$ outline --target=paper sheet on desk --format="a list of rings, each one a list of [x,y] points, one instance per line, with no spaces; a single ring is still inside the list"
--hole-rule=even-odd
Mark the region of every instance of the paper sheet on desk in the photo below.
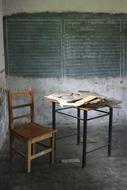
[[[92,100],[96,100],[97,102],[98,96],[92,95],[88,95],[88,94],[85,96],[84,96],[79,93],[55,93],[53,94],[52,94],[46,97],[49,99],[58,101],[62,107],[65,106],[69,106],[76,107],[81,106],[88,103],[89,102],[94,101]]]
[[[55,100],[59,102],[62,107],[65,106],[74,106],[75,102],[79,100],[81,100],[80,94],[76,93],[67,93],[61,92],[63,93],[59,92],[61,93],[55,93],[45,97],[52,100]]]
[[[80,90],[78,93],[62,92],[52,94],[48,96],[45,97],[48,99],[55,100],[63,107],[69,106],[70,107],[75,107],[84,106],[88,107],[97,108],[106,106],[111,107],[118,107],[118,103],[119,105],[121,102],[121,101],[113,99],[110,99],[103,96],[95,92],[92,92]]]
[[[72,101],[70,97],[70,99],[64,99],[62,96],[60,99],[60,104],[62,107],[65,106],[71,106],[78,107],[83,105],[91,101],[96,99],[96,97],[94,96],[90,96],[92,95],[88,96],[84,98],[83,98],[79,96],[79,98],[73,98]]]

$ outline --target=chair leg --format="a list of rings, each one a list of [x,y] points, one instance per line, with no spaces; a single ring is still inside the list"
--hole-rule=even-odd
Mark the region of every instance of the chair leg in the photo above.
[[[33,143],[31,146],[31,152],[32,150],[31,154],[34,155],[35,153],[35,145],[37,144]]]
[[[14,145],[14,136],[10,134],[10,161],[13,162],[15,157],[15,153],[13,149]]]
[[[29,140],[27,143],[27,172],[30,173],[31,171],[31,142]]]
[[[51,139],[51,144],[52,152],[51,153],[50,158],[52,165],[54,163],[55,155],[55,134],[54,132]]]

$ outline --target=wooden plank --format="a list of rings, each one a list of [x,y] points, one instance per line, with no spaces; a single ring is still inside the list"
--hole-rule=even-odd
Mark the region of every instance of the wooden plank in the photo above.
[[[28,118],[32,116],[32,114],[24,114],[24,115],[13,117],[13,121],[14,120],[26,117]]]
[[[29,107],[33,105],[31,104],[21,104],[23,105],[13,106],[12,109],[16,109],[25,107]]]
[[[31,156],[31,160],[44,155],[52,151],[52,149],[50,148],[45,150],[44,150]]]

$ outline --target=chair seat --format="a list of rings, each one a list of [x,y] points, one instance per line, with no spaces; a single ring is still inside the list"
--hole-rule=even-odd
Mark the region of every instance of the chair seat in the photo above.
[[[31,124],[27,124],[22,126],[15,127],[14,131],[13,129],[13,133],[14,133],[19,136],[27,140],[32,139],[33,139],[40,136],[40,138],[43,134],[43,137],[47,138],[46,137],[46,136],[56,132],[56,130],[48,127],[45,127],[35,123],[29,123]]]

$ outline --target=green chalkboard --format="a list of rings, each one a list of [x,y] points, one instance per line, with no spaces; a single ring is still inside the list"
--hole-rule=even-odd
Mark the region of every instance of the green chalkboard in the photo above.
[[[6,54],[6,71],[8,75],[29,77],[62,77],[81,78],[95,76],[100,77],[105,76],[109,76],[117,77],[126,75],[126,58],[127,52],[126,23],[126,15],[122,14],[112,14],[74,13],[34,13],[32,14],[18,14],[4,17],[5,40]]]
[[[26,76],[31,76],[48,77],[46,76],[55,77],[55,76],[60,77],[61,75],[61,34],[62,30],[60,18],[56,18],[52,19],[40,17],[22,17],[22,15],[18,17],[8,17],[6,25],[7,26],[6,30],[7,52],[8,61],[7,59],[7,73],[11,75]]]

